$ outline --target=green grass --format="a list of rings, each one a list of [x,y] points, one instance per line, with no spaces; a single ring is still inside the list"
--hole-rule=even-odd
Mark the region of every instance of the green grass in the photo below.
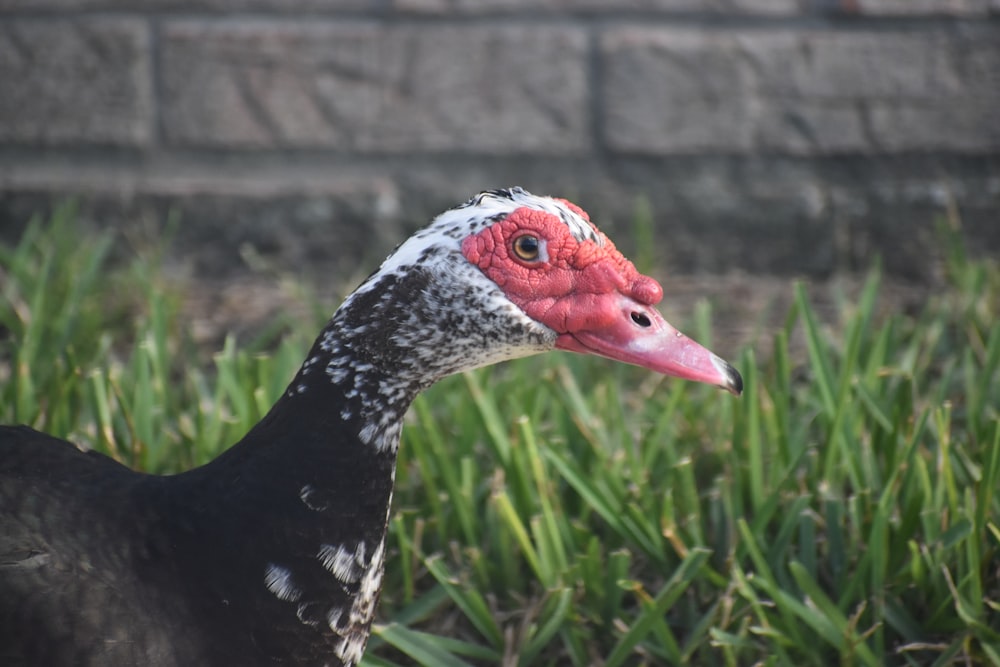
[[[950,283],[913,316],[879,303],[879,275],[874,272],[858,294],[843,298],[834,322],[823,324],[800,285],[783,328],[733,359],[748,387],[742,399],[599,359],[553,354],[450,378],[419,398],[406,419],[389,540],[391,550],[380,617],[365,665],[494,665],[895,665],[1000,664],[1000,325],[1000,265],[968,260],[955,232],[944,231],[943,260]],[[231,339],[210,358],[192,342],[179,315],[180,298],[149,252],[107,260],[113,243],[106,237],[80,241],[66,231],[73,215],[64,211],[51,222],[33,224],[18,246],[0,249],[0,422],[21,422],[101,449],[135,467],[158,472],[182,469],[212,458],[260,418],[294,372],[322,322],[298,323],[292,332],[241,350]],[[709,311],[702,309],[690,333],[707,342]]]

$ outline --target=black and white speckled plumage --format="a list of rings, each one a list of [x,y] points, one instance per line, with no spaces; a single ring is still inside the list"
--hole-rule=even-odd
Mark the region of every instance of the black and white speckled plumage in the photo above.
[[[159,477],[137,474],[105,457],[23,427],[0,427],[0,665],[354,665],[362,655],[381,586],[385,538],[401,419],[415,394],[446,374],[552,348],[556,333],[523,314],[479,269],[461,257],[461,239],[522,206],[537,207],[560,217],[577,237],[602,242],[588,223],[561,202],[515,190],[484,193],[444,215],[405,243],[342,305],[314,344],[305,363],[270,413],[242,440],[210,464],[178,475]]]

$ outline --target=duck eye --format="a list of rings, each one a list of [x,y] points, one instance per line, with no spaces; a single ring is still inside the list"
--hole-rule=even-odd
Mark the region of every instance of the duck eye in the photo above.
[[[535,261],[539,258],[540,250],[540,244],[538,238],[532,235],[525,234],[516,238],[513,243],[513,249],[518,258],[525,261]]]

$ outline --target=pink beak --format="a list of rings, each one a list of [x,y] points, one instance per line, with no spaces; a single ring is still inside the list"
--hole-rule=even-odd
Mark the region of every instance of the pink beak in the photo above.
[[[568,331],[559,335],[556,342],[556,348],[582,353],[595,354],[646,368],[653,371],[684,379],[718,386],[736,395],[741,395],[744,383],[738,371],[727,362],[678,331],[667,322],[656,309],[617,292],[589,296],[588,310],[612,314],[610,318],[582,318]]]

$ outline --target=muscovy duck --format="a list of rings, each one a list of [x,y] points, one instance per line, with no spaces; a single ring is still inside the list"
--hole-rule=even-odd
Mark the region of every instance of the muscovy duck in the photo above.
[[[179,474],[161,477],[137,473],[107,457],[23,426],[0,428],[0,665],[356,665],[364,652],[382,583],[387,525],[402,418],[417,393],[445,375],[554,348],[601,355],[666,374],[717,385],[739,395],[743,380],[732,366],[672,328],[653,307],[663,297],[659,283],[639,273],[575,204],[514,189],[488,191],[441,215],[399,247],[335,312],[281,399],[243,439],[207,465]]]

